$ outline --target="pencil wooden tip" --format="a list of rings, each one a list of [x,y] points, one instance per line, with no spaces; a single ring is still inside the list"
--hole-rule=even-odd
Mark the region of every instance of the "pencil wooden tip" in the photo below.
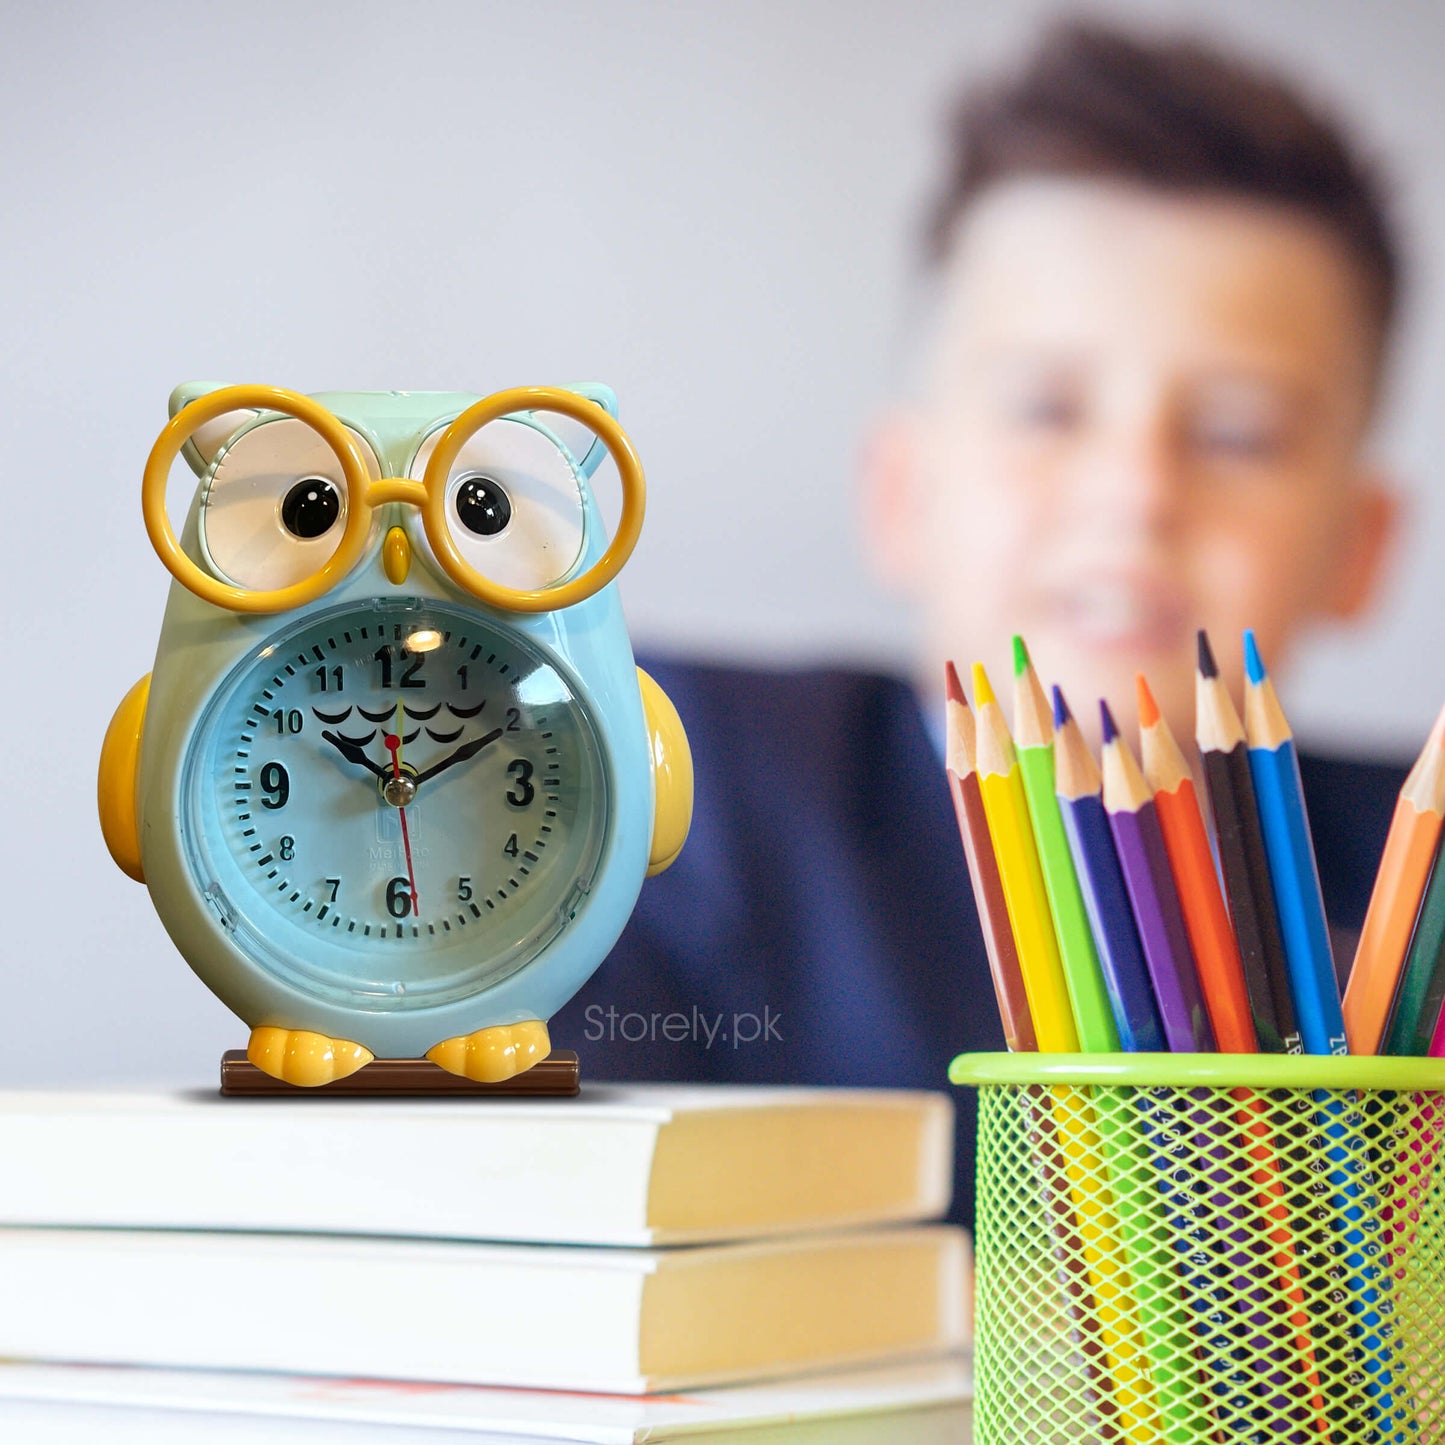
[[[1073,719],[1064,695],[1059,685],[1055,684],[1052,688],[1052,699],[1053,721],[1056,730],[1061,729]]]
[[[1141,673],[1136,675],[1136,689],[1140,727],[1144,729],[1154,726],[1160,720],[1160,711],[1144,675]]]
[[[1245,629],[1243,636],[1246,672],[1249,682],[1258,685],[1265,680],[1267,673],[1261,658],[1253,629]]]
[[[1012,639],[1013,665],[1014,674],[1015,678],[1023,676],[1030,666],[1030,658],[1026,644],[1020,635],[1015,634]]]
[[[955,665],[952,661],[948,661],[945,666],[945,674],[946,696],[948,701],[967,705],[967,699]]]
[[[1107,745],[1117,740],[1119,734],[1115,720],[1106,700],[1100,699],[1100,712],[1103,744]]]
[[[981,708],[989,704],[998,702],[982,664],[976,662],[972,669],[972,679],[977,705]]]
[[[1205,629],[1199,629],[1197,637],[1198,670],[1203,677],[1211,679],[1219,677],[1219,670]]]

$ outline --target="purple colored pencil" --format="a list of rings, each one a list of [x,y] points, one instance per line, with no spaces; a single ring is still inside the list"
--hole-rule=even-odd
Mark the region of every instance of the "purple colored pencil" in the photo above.
[[[1119,732],[1106,702],[1100,702],[1103,733],[1103,798],[1168,1047],[1175,1052],[1214,1052],[1215,1044],[1153,800],[1138,764]]]
[[[1102,797],[1102,778],[1059,687],[1052,688],[1056,794],[1122,1049],[1128,1052],[1159,1052],[1167,1048]]]
[[[1188,1258],[1191,1266],[1207,1255],[1216,1257],[1200,1297],[1191,1300],[1221,1424],[1236,1438],[1264,1445],[1279,1436],[1260,1417],[1288,1421],[1292,1405],[1289,1375],[1277,1371],[1256,1381],[1250,1364],[1273,1353],[1270,1314],[1245,1304],[1255,1299],[1254,1262],[1248,1251],[1225,1248],[1221,1228],[1238,1213],[1238,1202],[1228,1190],[1212,1189],[1198,1165],[1207,1156],[1219,1161],[1222,1177],[1228,1177],[1229,1148],[1215,1141],[1215,1120],[1205,1091],[1191,1091],[1189,1103],[1180,1095],[1170,1101],[1182,1132],[1190,1134],[1194,1161],[1184,1193],[1194,1251]],[[1213,1052],[1215,1043],[1151,791],[1107,706],[1101,702],[1103,749],[1103,798],[1170,1051]],[[1302,1439],[1291,1430],[1285,1439]]]

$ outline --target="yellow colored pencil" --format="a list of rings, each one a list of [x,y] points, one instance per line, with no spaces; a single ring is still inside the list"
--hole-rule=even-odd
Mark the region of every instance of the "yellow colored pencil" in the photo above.
[[[974,664],[973,678],[977,718],[977,768],[981,791],[1038,1044],[1041,1052],[1077,1052],[1079,1045],[1056,936],[1028,810],[1022,776],[1006,722],[982,665]]]
[[[973,679],[977,721],[977,770],[987,818],[1040,1052],[1076,1052],[1079,1045],[1020,770],[1006,722],[982,665],[974,664]],[[1050,1089],[1050,1103],[1090,1284],[1099,1314],[1100,1335],[1115,1390],[1118,1429],[1131,1443],[1161,1440],[1158,1408],[1138,1316],[1134,1287],[1127,1271],[1111,1191],[1100,1183],[1106,1176],[1092,1103],[1086,1090],[1068,1085]]]

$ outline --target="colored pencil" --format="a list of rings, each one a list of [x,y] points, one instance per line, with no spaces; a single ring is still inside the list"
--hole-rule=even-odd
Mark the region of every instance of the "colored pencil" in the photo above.
[[[1113,1090],[1102,1090],[1094,1097],[1098,1131],[1110,1171],[1111,1186],[1119,1218],[1131,1221],[1120,1237],[1138,1306],[1146,1360],[1155,1388],[1162,1432],[1171,1445],[1196,1445],[1200,1417],[1210,1416],[1213,1406],[1181,1343],[1193,1330],[1174,1263],[1189,1224],[1177,1192],[1166,1177],[1173,1169],[1164,1141],[1178,1137],[1170,1130],[1154,1128],[1143,1091],[1132,1100]],[[1121,1043],[1127,1051],[1160,1051],[1166,1046],[1101,795],[1102,779],[1059,687],[1052,697],[1057,798]],[[1157,1229],[1149,1223],[1162,1207],[1165,1217]]]
[[[1437,1056],[1434,1045],[1445,997],[1445,866],[1441,860],[1445,854],[1437,853],[1419,912],[1385,1038],[1384,1053],[1397,1056]]]
[[[1243,966],[1245,982],[1259,1046],[1265,1052],[1301,1053],[1302,1042],[1298,1028],[1242,724],[1220,676],[1206,633],[1199,631],[1196,688],[1196,736],[1214,821],[1221,873]]]
[[[1055,745],[1056,793],[1098,955],[1121,1047],[1128,1052],[1165,1051],[1166,1043],[1102,798],[1102,778],[1061,690],[1056,686],[1052,692]]]
[[[1347,1054],[1348,1050],[1341,1001],[1293,735],[1259,653],[1253,631],[1244,634],[1247,675],[1245,717],[1249,759],[1297,1017],[1307,1054]]]
[[[1217,1046],[1222,1053],[1255,1053],[1259,1051],[1238,946],[1223,897],[1192,775],[1167,722],[1162,716],[1142,674],[1137,679],[1142,767],[1152,795]]]
[[[1006,1040],[1014,1052],[1036,1051],[1037,1044],[997,864],[988,830],[976,765],[976,722],[953,663],[946,666],[947,772]]]
[[[1191,771],[1142,674],[1137,679],[1143,769],[1154,799],[1215,1036],[1221,1052],[1256,1053],[1258,1048],[1238,947],[1223,896]],[[1267,1318],[1272,1306],[1288,1305],[1288,1322],[1316,1421],[1323,1421],[1324,1405],[1278,1158],[1266,1120],[1267,1104],[1251,1090],[1233,1091],[1240,1108],[1236,1117],[1248,1145],[1256,1208],[1270,1220],[1271,1265],[1274,1271],[1273,1293],[1257,1300]]]
[[[1103,797],[1165,1036],[1171,1051],[1213,1052],[1214,1040],[1154,804],[1147,785],[1106,704],[1101,701]]]
[[[976,767],[976,721],[953,662],[946,664],[947,771],[1005,1033],[1010,1048],[1017,1052],[1037,1050],[1037,1045],[999,873],[988,829]],[[1113,1400],[1097,1306],[1090,1289],[1083,1245],[1079,1238],[1067,1184],[1059,1185],[1045,1162],[1040,1177],[1056,1243],[1061,1286],[1069,1308],[1071,1322],[1083,1342],[1081,1351],[1092,1388],[1100,1400]],[[1033,1144],[1042,1161],[1058,1156],[1062,1148],[1051,1109],[1039,1103],[1031,1109],[1037,1136]],[[1118,1439],[1111,1416],[1100,1423],[1104,1438]]]
[[[1439,848],[1445,807],[1445,713],[1443,709],[1400,792],[1344,997],[1343,1013],[1351,1053],[1377,1054],[1431,868]]]
[[[1048,1052],[1076,1052],[1078,1043],[1016,754],[1003,715],[982,665],[974,664],[973,679],[977,713],[977,765],[984,804],[1040,1050]],[[1097,1303],[1107,1371],[1115,1386],[1119,1428],[1125,1438],[1151,1438],[1157,1427],[1157,1409],[1140,1333],[1132,1285],[1127,1272],[1111,1267],[1118,1252],[1119,1229],[1110,1192],[1098,1188],[1105,1171],[1088,1092],[1069,1085],[1050,1089],[1050,1108],[1060,1142],[1060,1159],[1077,1220],[1091,1291]]]
[[[981,664],[973,668],[974,695],[977,703],[977,769],[984,806],[1039,1048],[1046,1052],[1077,1052],[1078,1040],[1014,747],[1000,707]]]
[[[1120,1042],[1056,796],[1053,731],[1049,705],[1021,637],[1013,637],[1015,680],[1014,738],[1029,813],[1039,856],[1080,1046],[1084,1052],[1118,1052]]]
[[[1280,707],[1251,632],[1245,632],[1246,712],[1250,764],[1279,914],[1293,996],[1306,1051],[1313,1054],[1345,1054],[1348,1046],[1292,732]],[[1366,1397],[1372,1421],[1392,1439],[1404,1437],[1398,1422],[1392,1348],[1393,1328],[1392,1272],[1387,1259],[1383,1270],[1375,1261],[1378,1245],[1367,1232],[1379,1217],[1374,1182],[1367,1167],[1345,1144],[1351,1125],[1357,1124],[1339,1096],[1318,1090],[1315,1097],[1325,1136],[1332,1206],[1343,1223],[1346,1304],[1362,1347]]]
[[[1205,631],[1198,634],[1198,670],[1196,678],[1196,734],[1215,823],[1220,864],[1245,973],[1245,980],[1260,1046],[1266,1052],[1302,1052],[1302,1048],[1242,722],[1223,683]],[[1317,1225],[1304,1239],[1300,1263],[1318,1299],[1344,1295],[1351,1315],[1358,1306],[1358,1292],[1328,1222],[1334,1157],[1309,1117],[1302,1116],[1291,1134],[1289,1185],[1317,1192],[1322,1204],[1313,1217]],[[1350,1370],[1339,1367],[1332,1343],[1340,1334],[1333,1319],[1317,1319],[1311,1327],[1323,1373],[1325,1393],[1333,1416],[1349,1409],[1354,1386]],[[1296,1156],[1319,1152],[1318,1172]]]

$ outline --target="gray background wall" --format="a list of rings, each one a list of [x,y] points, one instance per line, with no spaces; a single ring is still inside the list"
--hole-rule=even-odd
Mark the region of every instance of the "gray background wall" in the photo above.
[[[903,666],[908,620],[863,579],[853,538],[852,471],[862,421],[896,382],[910,248],[950,85],[1016,48],[1051,5],[930,3],[547,4],[161,5],[7,5],[0,59],[0,355],[8,519],[1,546],[9,773],[5,796],[0,1084],[205,1079],[244,1032],[174,956],[144,893],[109,865],[94,820],[94,759],[114,703],[150,664],[166,586],[139,522],[139,471],[176,381],[196,377],[323,387],[491,388],[519,382],[602,378],[614,385],[652,481],[648,526],[623,588],[636,636],[657,646],[733,656],[833,656]],[[1418,497],[1406,567],[1378,623],[1318,645],[1289,683],[1294,719],[1317,740],[1407,750],[1418,745],[1445,691],[1439,584],[1445,541],[1437,475],[1445,458],[1445,93],[1437,83],[1445,10],[1424,0],[1365,6],[1356,0],[1214,1],[1112,7],[1162,22],[1200,18],[1261,56],[1279,59],[1352,114],[1393,162],[1418,275],[1382,448]]]

